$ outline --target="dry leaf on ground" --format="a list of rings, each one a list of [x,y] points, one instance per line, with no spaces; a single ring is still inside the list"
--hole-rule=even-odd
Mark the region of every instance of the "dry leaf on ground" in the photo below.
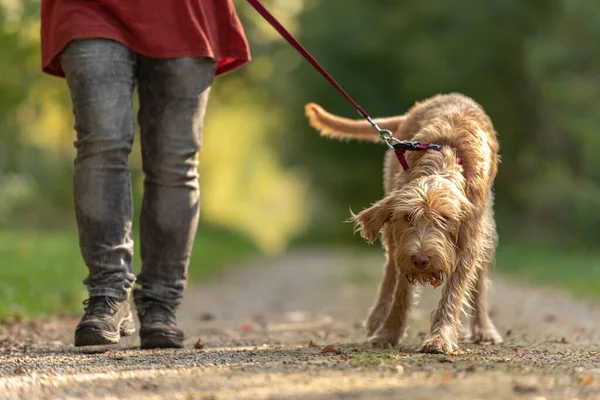
[[[212,321],[216,319],[216,316],[213,314],[209,312],[204,312],[206,313],[202,313],[199,318],[200,318],[201,321]]]
[[[321,350],[321,352],[323,355],[331,353],[338,354],[336,355],[342,354],[342,351],[334,349],[332,346],[328,345]]]

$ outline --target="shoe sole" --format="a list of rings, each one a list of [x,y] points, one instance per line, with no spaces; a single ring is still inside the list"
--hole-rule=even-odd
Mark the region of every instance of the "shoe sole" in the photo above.
[[[184,348],[183,338],[171,335],[161,332],[155,332],[151,334],[141,337],[141,343],[140,348],[143,349],[171,348]]]
[[[121,337],[132,336],[135,332],[135,325],[131,311],[128,316],[120,321],[118,331],[113,333],[113,332],[104,331],[90,327],[79,330],[76,330],[75,337],[75,341],[74,345],[77,347],[87,346],[110,345],[118,344]]]

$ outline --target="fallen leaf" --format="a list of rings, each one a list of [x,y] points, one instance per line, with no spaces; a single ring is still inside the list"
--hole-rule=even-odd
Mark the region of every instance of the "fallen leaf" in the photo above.
[[[144,390],[154,390],[158,388],[158,384],[154,383],[146,383],[141,386],[141,388]]]
[[[329,353],[333,353],[338,355],[343,353],[342,352],[342,351],[334,349],[332,346],[328,345],[321,350],[321,353],[324,355]]]
[[[552,314],[546,314],[544,317],[544,321],[550,323],[552,323],[556,321],[556,316]]]
[[[452,359],[447,357],[440,357],[442,358],[438,358],[438,362],[441,363],[452,363],[456,362]]]
[[[450,383],[448,382],[452,381],[453,377],[451,373],[446,373],[442,378],[442,382],[445,383]]]
[[[207,312],[204,313],[200,315],[200,320],[203,321],[211,321],[216,319],[215,315],[211,313]]]
[[[247,323],[241,326],[241,330],[244,331],[251,331],[253,330],[253,326],[251,324]]]
[[[16,374],[20,374],[19,375],[27,373],[26,372],[26,371],[22,366],[18,366],[12,371]]]
[[[584,385],[590,385],[594,380],[592,376],[590,375],[586,375],[579,377],[579,384]]]
[[[518,383],[513,386],[513,390],[517,393],[525,394],[528,393],[534,393],[539,391],[538,387],[534,385],[530,384],[522,383]]]
[[[560,343],[565,344],[569,343],[568,342],[565,337],[562,337],[561,341],[560,342]]]
[[[310,341],[309,342],[308,347],[310,348],[314,348],[318,347],[312,340]]]
[[[203,339],[197,339],[199,340],[195,343],[194,347],[197,349],[203,349],[205,345],[204,344],[202,340]]]

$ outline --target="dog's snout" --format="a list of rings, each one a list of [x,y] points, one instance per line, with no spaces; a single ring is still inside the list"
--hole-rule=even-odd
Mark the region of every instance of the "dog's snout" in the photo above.
[[[412,255],[411,257],[411,261],[414,267],[418,269],[424,269],[429,265],[430,259],[428,256],[424,255]]]

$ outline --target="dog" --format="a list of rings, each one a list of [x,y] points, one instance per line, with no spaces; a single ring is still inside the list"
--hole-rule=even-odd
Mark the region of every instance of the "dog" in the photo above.
[[[441,145],[440,150],[412,151],[405,154],[410,170],[403,169],[392,148],[386,153],[384,165],[384,198],[350,218],[363,238],[371,244],[380,237],[386,253],[386,262],[375,305],[371,309],[366,322],[370,342],[377,346],[396,346],[406,330],[409,310],[416,294],[415,287],[430,284],[435,287],[445,282],[437,309],[432,314],[431,329],[421,348],[421,352],[450,354],[458,349],[458,331],[461,326],[460,317],[464,304],[473,311],[470,334],[474,343],[501,343],[502,340],[488,314],[487,304],[488,266],[493,263],[498,239],[493,211],[494,198],[492,188],[500,161],[497,135],[490,119],[481,106],[469,97],[456,93],[433,96],[416,104],[406,114],[374,120],[381,128],[392,131],[396,139]],[[347,119],[330,114],[317,104],[309,103],[304,110],[311,126],[328,138],[382,141],[368,121]]]

